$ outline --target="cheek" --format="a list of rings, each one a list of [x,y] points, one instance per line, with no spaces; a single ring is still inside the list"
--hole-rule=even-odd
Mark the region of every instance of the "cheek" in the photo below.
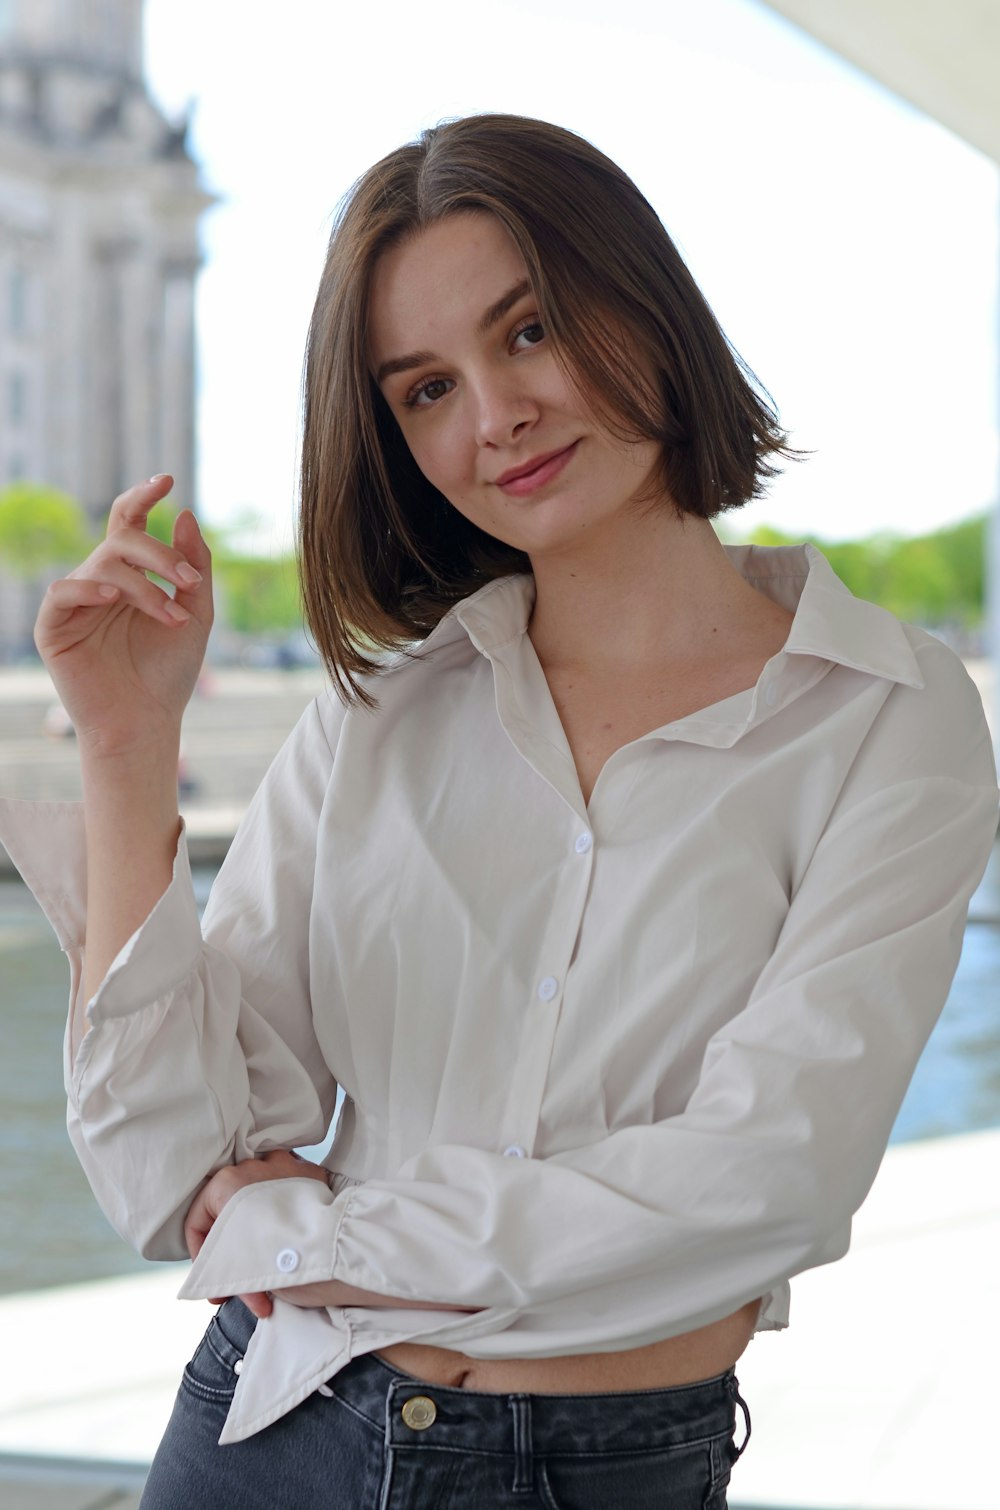
[[[575,388],[568,375],[560,366],[554,355],[550,351],[545,368],[538,373],[536,395],[540,403],[545,409],[585,421],[589,426],[597,427],[597,419],[588,406],[585,396]]]
[[[427,426],[421,433],[411,436],[409,442],[413,457],[422,474],[446,496],[467,488],[474,477],[474,456],[461,426],[443,416],[439,420],[435,415],[435,423]]]

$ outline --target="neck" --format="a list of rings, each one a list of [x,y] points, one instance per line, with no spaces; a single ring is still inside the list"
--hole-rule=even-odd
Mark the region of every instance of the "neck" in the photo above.
[[[565,551],[531,555],[537,595],[528,628],[538,658],[545,670],[581,667],[593,674],[621,677],[655,664],[702,661],[730,651],[750,623],[757,623],[778,606],[749,586],[730,561],[710,522],[690,514],[678,519],[668,507],[655,514],[618,521],[615,537]]]

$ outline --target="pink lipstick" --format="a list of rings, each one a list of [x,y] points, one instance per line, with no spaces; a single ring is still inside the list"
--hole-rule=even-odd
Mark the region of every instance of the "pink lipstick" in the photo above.
[[[518,497],[527,496],[553,479],[571,459],[579,442],[575,442],[562,450],[532,459],[519,468],[511,468],[496,480],[496,484],[506,495]]]

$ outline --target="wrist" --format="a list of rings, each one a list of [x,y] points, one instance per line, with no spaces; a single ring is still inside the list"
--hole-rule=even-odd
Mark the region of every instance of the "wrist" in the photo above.
[[[145,827],[168,827],[176,824],[178,813],[179,734],[174,738],[111,753],[107,751],[81,750],[81,774],[83,794],[88,821],[95,818],[100,821],[129,811]]]
[[[114,732],[102,729],[90,733],[77,731],[77,743],[83,772],[99,779],[122,780],[158,772],[171,775],[175,780],[180,748],[181,727],[179,723],[154,731],[145,731],[140,735],[129,734],[124,731]]]

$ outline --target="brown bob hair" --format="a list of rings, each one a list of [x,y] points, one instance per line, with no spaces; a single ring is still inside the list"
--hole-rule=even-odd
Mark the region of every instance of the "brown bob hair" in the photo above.
[[[768,395],[727,340],[656,213],[625,173],[587,141],[564,128],[515,115],[481,114],[442,123],[382,159],[358,179],[339,207],[312,317],[306,349],[299,541],[303,602],[312,633],[344,701],[375,705],[357,678],[377,671],[386,650],[402,650],[425,637],[454,604],[495,577],[531,570],[527,555],[469,523],[420,473],[368,366],[368,301],[373,269],[381,253],[448,215],[473,211],[493,213],[509,232],[524,259],[544,328],[568,377],[612,434],[661,442],[663,489],[680,513],[711,517],[762,495],[777,470],[771,457],[797,458]],[[631,343],[650,360],[659,382],[657,392],[626,355]]]

